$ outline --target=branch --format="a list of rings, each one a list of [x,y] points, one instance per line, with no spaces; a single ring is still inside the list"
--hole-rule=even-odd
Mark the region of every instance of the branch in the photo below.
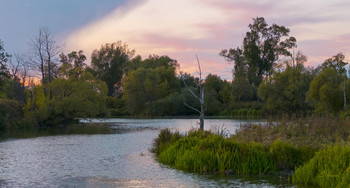
[[[200,101],[200,99],[190,88],[187,84],[184,79],[184,77],[181,72],[180,68],[179,67],[179,72],[182,80],[185,86],[189,91],[196,99]]]
[[[201,80],[201,75],[202,73],[199,61],[198,56],[196,53],[196,57],[199,69],[200,79],[200,83],[202,79]]]
[[[189,105],[185,102],[184,101],[184,105],[189,108],[199,113],[201,113],[199,110]]]

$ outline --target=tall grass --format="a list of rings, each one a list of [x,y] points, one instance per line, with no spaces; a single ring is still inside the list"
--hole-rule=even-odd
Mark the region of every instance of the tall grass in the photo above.
[[[154,145],[156,153],[160,162],[181,170],[201,173],[212,172],[246,174],[266,174],[278,171],[296,171],[293,175],[293,182],[297,184],[312,185],[324,187],[350,187],[350,120],[323,116],[319,116],[306,119],[288,118],[285,117],[279,121],[271,120],[265,125],[244,125],[232,137],[227,137],[224,128],[219,128],[212,130],[215,132],[206,131],[192,130],[183,136],[176,132],[173,133],[168,130],[162,131]]]
[[[303,166],[296,169],[292,179],[294,183],[310,184],[317,185],[323,187],[350,187],[350,148],[346,146],[330,146],[317,152],[313,158],[307,163]]]
[[[296,147],[288,143],[279,140],[271,145],[264,145],[260,143],[252,142],[245,143],[232,140],[221,135],[214,134],[208,131],[193,130],[183,137],[175,137],[180,138],[170,144],[163,145],[158,143],[161,139],[158,138],[153,146],[162,145],[160,150],[156,148],[152,151],[160,151],[157,154],[159,162],[185,171],[202,173],[211,172],[246,174],[266,174],[280,170],[293,169],[296,165],[300,165],[304,162],[312,157],[309,148]],[[174,133],[165,131],[170,135]],[[165,133],[162,131],[159,136]],[[170,138],[174,136],[166,136]],[[173,134],[177,135],[178,133]]]
[[[244,142],[251,142],[253,141],[265,144],[271,144],[278,139],[297,145],[306,146],[304,145],[322,148],[330,144],[350,144],[350,120],[334,118],[327,116],[313,116],[307,119],[303,119],[292,117],[284,117],[280,119],[269,120],[266,125],[249,124],[241,126],[241,127],[232,138],[237,141]]]

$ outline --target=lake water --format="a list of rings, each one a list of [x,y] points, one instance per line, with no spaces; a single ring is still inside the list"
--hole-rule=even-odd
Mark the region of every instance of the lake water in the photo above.
[[[270,176],[260,177],[256,176],[250,177],[240,177],[229,175],[202,175],[187,173],[165,166],[157,162],[153,154],[148,151],[161,128],[169,128],[173,130],[178,130],[183,133],[198,126],[198,121],[193,119],[94,119],[92,120],[81,120],[88,125],[83,128],[73,128],[69,131],[65,129],[53,130],[39,130],[32,134],[19,133],[7,134],[5,139],[0,142],[0,187],[290,187],[284,177]],[[214,129],[219,126],[224,126],[231,135],[242,124],[247,123],[247,120],[237,120],[209,119],[204,121],[206,129]],[[98,122],[108,124],[92,131],[84,130],[92,128],[88,124]]]

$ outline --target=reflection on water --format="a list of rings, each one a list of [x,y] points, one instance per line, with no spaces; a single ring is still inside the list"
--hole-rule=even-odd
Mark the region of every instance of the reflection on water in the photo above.
[[[110,119],[106,120],[91,120],[85,125],[78,125],[67,128],[39,130],[28,133],[23,132],[13,133],[7,133],[5,137],[10,138],[0,142],[0,187],[281,187],[290,187],[287,180],[281,181],[278,177],[273,179],[269,177],[238,177],[230,175],[200,175],[181,172],[158,163],[153,155],[149,150],[160,129],[165,128],[175,129],[184,132],[197,126],[197,120],[191,119],[119,119]],[[206,128],[211,129],[219,125],[224,125],[231,134],[245,121],[231,120],[206,120]],[[105,124],[96,126],[90,123],[101,122]],[[19,139],[21,137],[28,139]]]

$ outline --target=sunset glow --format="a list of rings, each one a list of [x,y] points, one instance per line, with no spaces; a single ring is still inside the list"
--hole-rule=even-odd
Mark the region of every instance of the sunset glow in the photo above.
[[[195,0],[180,0],[176,1],[168,0],[137,0],[113,2],[106,0],[100,2],[100,6],[94,6],[97,2],[87,2],[85,6],[81,4],[82,9],[78,9],[79,3],[73,3],[67,9],[67,15],[60,15],[71,19],[60,20],[58,16],[53,18],[60,21],[53,22],[49,18],[44,19],[48,14],[40,16],[41,22],[23,15],[23,19],[28,19],[27,23],[32,23],[32,28],[27,26],[33,33],[23,35],[31,36],[35,34],[39,26],[52,26],[52,30],[56,31],[56,35],[65,46],[65,52],[81,50],[89,57],[93,49],[99,49],[101,45],[121,40],[126,43],[139,54],[145,58],[152,54],[161,55],[166,55],[178,61],[182,70],[192,73],[196,71],[196,54],[198,54],[205,74],[216,74],[225,79],[232,79],[231,72],[233,65],[228,63],[218,55],[222,49],[235,48],[242,45],[243,38],[248,29],[248,24],[252,22],[252,18],[264,17],[269,25],[274,23],[288,27],[290,31],[290,36],[294,36],[297,40],[298,49],[308,56],[307,66],[317,66],[326,59],[340,52],[344,54],[349,61],[350,53],[350,15],[348,11],[350,7],[350,3],[345,0],[337,0],[329,2],[312,0],[308,1],[297,0],[285,2],[273,0],[254,1],[250,0],[207,0],[203,1]],[[5,36],[4,40],[6,46],[15,46],[6,36],[11,36],[11,31],[0,31],[0,37]],[[28,2],[22,7],[24,11],[35,10],[35,3]],[[13,30],[24,32],[26,29],[20,28],[20,23]],[[15,47],[27,44],[22,39]],[[57,7],[64,6],[65,2],[57,3]],[[6,16],[6,8],[0,16]],[[49,6],[43,2],[41,6]],[[91,11],[90,15],[83,11]],[[59,12],[52,7],[52,11]]]

